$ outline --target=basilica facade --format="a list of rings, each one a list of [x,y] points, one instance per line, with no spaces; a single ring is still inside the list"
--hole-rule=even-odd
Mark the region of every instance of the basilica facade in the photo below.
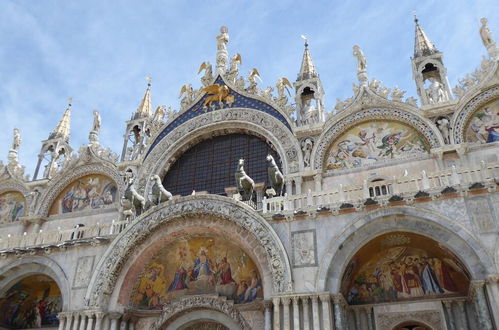
[[[126,123],[122,153],[113,153],[99,137],[102,119],[96,110],[88,143],[76,150],[70,145],[71,103],[42,145],[33,179],[26,176],[17,154],[22,145],[20,130],[16,129],[6,163],[0,166],[0,329],[40,328],[85,330],[194,329],[365,329],[369,330],[422,329],[497,329],[499,322],[499,51],[484,17],[478,34],[486,48],[477,51],[477,69],[451,87],[441,51],[432,43],[416,19],[412,69],[419,100],[404,96],[405,92],[369,76],[367,59],[359,45],[352,48],[358,65],[351,98],[338,101],[331,111],[324,109],[324,89],[307,41],[296,80],[281,77],[274,87],[260,87],[258,69],[240,75],[241,54],[229,54],[229,29],[222,27],[216,39],[216,60],[203,62],[199,69],[200,83],[181,86],[179,109],[152,105],[150,80],[141,103]]]

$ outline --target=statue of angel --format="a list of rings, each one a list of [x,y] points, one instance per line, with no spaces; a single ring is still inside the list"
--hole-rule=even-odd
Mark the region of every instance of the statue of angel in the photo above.
[[[164,122],[163,121],[166,111],[165,110],[165,106],[158,106],[153,116],[153,122],[158,123]]]
[[[21,144],[22,141],[19,130],[20,129],[14,128],[13,133],[13,137],[12,148],[10,149],[18,151]]]
[[[280,106],[284,108],[288,101],[288,97],[285,95],[284,91],[286,90],[290,96],[292,96],[291,95],[288,88],[292,88],[292,86],[288,79],[284,77],[277,79],[277,82],[276,87],[278,96],[277,94],[276,103]]]
[[[98,111],[94,109],[93,114],[94,117],[92,131],[98,134],[100,132],[101,124],[101,117]]]
[[[212,65],[207,61],[202,63],[198,71],[198,75],[199,74],[204,70],[205,72],[203,77],[201,78],[201,82],[202,82],[204,86],[206,86],[210,85],[213,79]]]
[[[353,57],[354,55],[357,59],[357,69],[358,73],[362,73],[366,72],[367,68],[367,61],[364,55],[364,54],[358,45],[354,45],[356,46],[353,46]]]
[[[232,58],[229,70],[227,73],[227,76],[229,80],[233,83],[235,83],[239,70],[238,65],[242,64],[242,59],[240,54],[238,53],[232,57]]]
[[[253,68],[250,72],[248,77],[249,85],[246,90],[251,93],[256,94],[257,92],[257,85],[256,78],[260,79],[261,82],[260,74],[256,68]]]
[[[192,84],[188,84],[182,86],[179,96],[179,98],[183,96],[185,94],[181,101],[181,105],[182,109],[186,109],[190,104],[193,100],[193,91]]]

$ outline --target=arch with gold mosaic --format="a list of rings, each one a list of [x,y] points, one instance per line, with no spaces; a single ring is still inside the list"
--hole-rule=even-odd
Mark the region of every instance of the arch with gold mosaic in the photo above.
[[[479,93],[472,98],[459,109],[456,112],[451,123],[451,127],[453,127],[453,138],[455,144],[460,144],[465,142],[482,144],[495,142],[499,141],[499,84],[493,87]]]
[[[436,127],[426,119],[417,114],[405,110],[383,109],[366,109],[343,117],[329,124],[327,129],[322,134],[313,150],[314,168],[325,171],[344,168],[360,167],[380,162],[387,162],[396,159],[412,158],[428,154],[431,148],[440,147],[443,143],[442,138]]]
[[[92,164],[75,168],[64,175],[58,176],[54,183],[52,183],[41,197],[37,212],[40,215],[44,216],[68,213],[75,211],[89,210],[115,206],[124,190],[124,183],[116,170],[100,165]]]
[[[376,236],[361,247],[350,260],[343,274],[341,288],[341,292],[349,304],[365,304],[461,296],[467,296],[470,284],[470,276],[463,262],[453,253],[440,243],[428,237],[411,232],[401,231],[394,231]]]

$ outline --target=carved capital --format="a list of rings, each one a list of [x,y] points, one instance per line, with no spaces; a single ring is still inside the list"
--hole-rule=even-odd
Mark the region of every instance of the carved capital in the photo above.
[[[486,282],[489,283],[498,283],[499,281],[499,274],[491,274],[486,276]]]
[[[289,306],[291,301],[291,298],[289,297],[282,297],[281,299],[283,306]]]
[[[299,298],[301,299],[303,305],[306,306],[309,304],[309,297],[307,296],[303,296]]]
[[[19,218],[19,222],[20,221],[25,225],[36,224],[41,225],[48,220],[47,219],[47,218],[43,216],[39,216],[37,215],[35,216],[24,216]]]
[[[109,319],[113,320],[114,319],[119,319],[122,315],[121,313],[115,312],[110,312],[108,315]]]
[[[329,302],[331,299],[330,294],[322,294],[320,295],[319,296],[319,297],[322,303]]]

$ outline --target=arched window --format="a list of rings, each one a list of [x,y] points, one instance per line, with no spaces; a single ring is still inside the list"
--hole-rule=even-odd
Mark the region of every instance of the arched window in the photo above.
[[[170,168],[163,181],[164,187],[175,195],[189,195],[194,191],[206,191],[212,194],[225,194],[225,187],[235,187],[235,172],[239,158],[245,159],[244,171],[257,183],[266,183],[268,180],[266,156],[271,153],[280,168],[281,162],[279,156],[273,147],[260,138],[255,136],[244,134],[228,134],[202,141],[185,152],[180,157]]]

